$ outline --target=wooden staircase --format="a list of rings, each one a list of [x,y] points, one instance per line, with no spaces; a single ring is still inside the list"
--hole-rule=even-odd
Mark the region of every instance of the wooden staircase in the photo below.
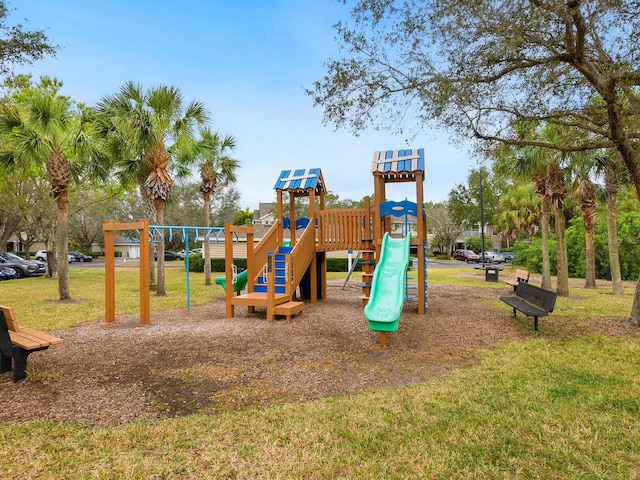
[[[264,246],[258,245],[257,250],[265,251],[264,256],[255,255],[257,265],[263,265],[251,283],[246,294],[235,296],[228,300],[232,307],[228,314],[233,315],[233,307],[237,305],[247,306],[249,313],[253,313],[256,307],[265,307],[267,320],[274,320],[276,315],[282,315],[289,319],[295,314],[302,312],[305,303],[293,300],[295,291],[309,265],[314,257],[315,251],[315,225],[310,223],[294,247],[284,246],[277,246],[273,239],[267,239]]]
[[[292,300],[293,296],[289,283],[290,275],[289,271],[291,247],[279,247],[277,251],[268,256],[267,262],[263,267],[260,273],[254,280],[253,287],[248,293],[233,297],[232,304],[247,306],[250,313],[254,313],[256,307],[267,308],[267,320],[274,320],[275,315],[284,315],[289,320],[293,314],[300,313],[304,306],[304,302],[296,302]],[[269,285],[273,285],[273,291],[269,293]]]

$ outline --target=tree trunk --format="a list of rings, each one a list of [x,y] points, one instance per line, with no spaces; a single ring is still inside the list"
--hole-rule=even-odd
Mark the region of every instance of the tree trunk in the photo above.
[[[68,190],[63,190],[59,195],[56,201],[57,207],[57,224],[58,228],[57,237],[57,250],[58,254],[57,263],[58,277],[59,299],[64,300],[70,299],[69,276],[68,247]]]
[[[163,237],[163,240],[157,244],[157,285],[156,296],[166,296],[165,283],[164,258],[165,246]],[[154,203],[156,212],[158,225],[164,225],[164,201],[161,199],[156,199]]]
[[[586,281],[585,288],[597,288],[595,270],[595,232],[593,226],[587,227],[585,224],[585,244],[586,248],[585,263],[585,271]]]
[[[629,325],[637,327],[640,327],[640,279],[639,279],[635,289],[633,305],[632,306],[631,315],[628,322]]]
[[[142,180],[139,186],[143,204],[143,210],[151,225],[158,225],[156,209],[153,200],[149,198],[144,187],[144,180]],[[157,288],[156,270],[155,253],[153,248],[149,248],[149,264],[150,290]]]
[[[551,289],[550,258],[549,244],[550,232],[550,202],[548,197],[545,196],[541,198],[541,226],[542,248],[542,276],[541,287],[547,289]]]
[[[624,293],[623,283],[621,277],[621,273],[619,257],[617,229],[617,219],[616,196],[616,192],[607,192],[607,220],[608,242],[609,257],[613,294],[620,295]]]
[[[565,218],[563,208],[554,207],[554,214],[556,235],[557,253],[556,251],[557,263],[557,279],[556,292],[558,296],[569,296],[568,273],[568,268],[567,251],[565,229],[566,231]]]
[[[585,233],[585,275],[586,281],[585,288],[597,288],[596,279],[595,256],[595,230],[597,218],[595,199],[591,199],[587,202],[583,202],[581,209]]]
[[[205,285],[211,285],[211,274],[210,247],[209,243],[205,241],[203,246],[204,258]],[[204,207],[204,227],[210,227],[210,200],[211,194],[208,192],[203,193]]]

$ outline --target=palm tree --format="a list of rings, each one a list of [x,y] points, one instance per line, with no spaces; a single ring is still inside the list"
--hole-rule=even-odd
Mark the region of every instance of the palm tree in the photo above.
[[[126,183],[136,182],[140,190],[147,216],[158,225],[164,225],[164,207],[171,194],[173,182],[169,169],[174,168],[179,176],[188,173],[187,166],[195,157],[197,143],[195,139],[195,127],[206,124],[209,114],[202,103],[193,101],[185,106],[181,91],[175,87],[162,85],[146,90],[130,81],[122,86],[117,94],[103,98],[98,104],[100,131],[108,142],[119,166],[120,178]],[[159,242],[157,250],[158,264],[157,295],[165,295],[164,264],[164,242]]]
[[[31,88],[30,84],[26,90],[15,96],[14,102],[6,103],[0,116],[0,135],[2,139],[0,162],[10,167],[23,171],[35,165],[44,166],[44,174],[50,184],[50,195],[56,203],[57,211],[57,263],[59,296],[60,300],[70,299],[69,277],[67,256],[68,252],[68,221],[69,189],[73,182],[78,179],[83,171],[98,178],[106,178],[106,170],[98,152],[98,144],[92,128],[92,110],[85,107],[75,106],[69,98],[57,94],[57,87]]]
[[[568,275],[568,261],[566,241],[566,228],[565,205],[567,194],[567,187],[565,173],[560,166],[556,155],[554,155],[548,165],[547,186],[554,216],[556,240],[556,253],[557,263],[556,272],[557,278],[556,293],[560,296],[569,296]]]
[[[595,229],[597,220],[596,199],[596,189],[587,172],[581,172],[574,180],[572,187],[573,197],[579,202],[585,230],[585,245],[586,249],[585,262],[585,271],[586,281],[585,288],[597,288],[596,282],[595,263]]]
[[[226,186],[237,181],[236,171],[239,167],[239,162],[228,155],[236,146],[234,136],[226,135],[222,140],[218,133],[213,133],[206,127],[200,131],[201,139],[198,144],[199,155],[201,159],[200,167],[201,181],[199,189],[203,196],[204,226],[210,227],[210,203],[211,197],[218,187]],[[204,259],[205,285],[211,285],[211,268],[209,243],[204,242]]]
[[[564,213],[566,194],[566,183],[564,172],[560,166],[562,156],[560,151],[543,147],[532,146],[523,148],[517,151],[516,155],[504,155],[502,148],[498,152],[497,167],[499,171],[507,172],[517,177],[529,177],[534,183],[534,189],[541,202],[542,267],[542,288],[551,288],[549,252],[550,223],[551,211],[554,215],[556,239],[557,243],[557,280],[556,291],[558,295],[565,296],[569,295],[568,278],[568,266],[565,234],[566,224]],[[539,133],[529,131],[529,135],[538,135],[547,143],[560,145],[565,139],[556,125],[546,125]]]
[[[501,233],[509,239],[517,239],[523,232],[530,241],[536,232],[538,223],[540,218],[540,203],[535,193],[531,184],[527,183],[528,184],[518,185],[506,191],[504,195],[500,198],[499,209],[499,213],[494,216],[494,224],[501,229]]]
[[[499,148],[496,160],[496,172],[506,174],[518,178],[528,179],[533,182],[533,190],[540,200],[540,225],[542,253],[542,277],[541,286],[547,289],[551,288],[549,243],[550,233],[551,202],[547,186],[547,173],[549,162],[544,150],[534,147],[526,147],[514,152],[510,149]]]
[[[243,210],[241,209],[237,211],[232,220],[233,225],[245,225],[253,221],[253,214],[248,207]]]
[[[611,151],[604,154],[596,155],[593,161],[596,174],[603,177],[604,181],[604,188],[595,189],[595,194],[599,202],[606,202],[607,208],[606,221],[607,225],[609,265],[612,283],[612,293],[615,295],[620,295],[624,293],[624,289],[622,280],[618,244],[617,213],[616,201],[618,192],[623,180],[629,181],[622,176],[624,170],[621,158],[618,152]]]

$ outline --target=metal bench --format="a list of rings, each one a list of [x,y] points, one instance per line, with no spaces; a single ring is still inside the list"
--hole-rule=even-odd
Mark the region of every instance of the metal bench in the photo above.
[[[513,316],[516,317],[516,312],[520,311],[526,316],[534,318],[534,330],[538,332],[538,318],[549,315],[554,309],[557,296],[555,292],[541,288],[525,282],[519,282],[516,287],[514,296],[500,297],[501,300],[509,305],[513,308]]]
[[[32,352],[44,350],[50,346],[62,343],[63,339],[52,335],[25,327],[19,325],[15,318],[12,307],[0,306],[0,373],[4,373],[12,370],[12,362],[13,364],[13,382],[19,382],[24,381],[26,377],[27,358]]]

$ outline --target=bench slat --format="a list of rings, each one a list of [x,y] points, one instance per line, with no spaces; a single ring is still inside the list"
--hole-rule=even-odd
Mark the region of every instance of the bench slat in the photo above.
[[[11,341],[15,344],[26,350],[32,350],[44,347],[48,347],[50,343],[39,338],[28,335],[26,335],[21,332],[11,332],[10,330],[9,334]]]
[[[500,297],[500,300],[515,308],[520,311],[526,316],[547,316],[548,312],[541,309],[535,307],[529,304],[523,300],[516,297]]]
[[[31,336],[35,339],[38,339],[51,345],[55,345],[63,343],[64,339],[49,334],[47,333],[31,329],[27,327],[20,326],[20,331],[19,333]]]
[[[2,310],[5,320],[7,324],[8,330],[16,332],[19,332],[21,327],[19,325],[15,317],[15,314],[12,308],[10,307],[0,305],[0,309]]]
[[[530,278],[530,272],[526,270],[522,269],[516,269],[516,274],[515,272],[516,278],[514,279],[509,279],[504,282],[511,286],[515,289],[519,283],[523,282],[528,283]]]

